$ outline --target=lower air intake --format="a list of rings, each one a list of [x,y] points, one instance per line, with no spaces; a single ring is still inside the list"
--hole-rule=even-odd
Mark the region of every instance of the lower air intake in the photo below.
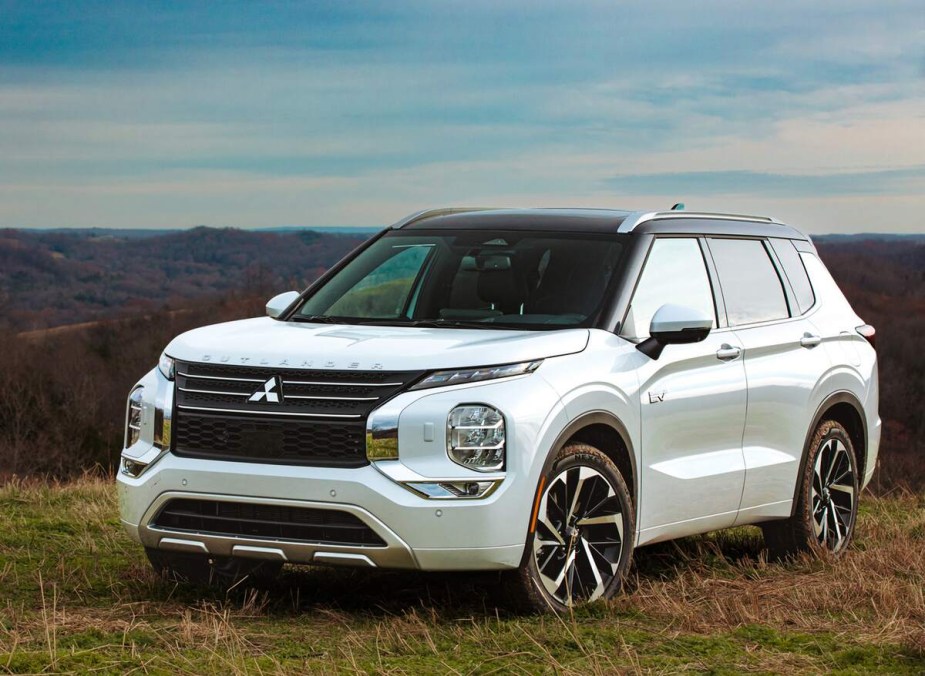
[[[197,499],[177,498],[171,500],[160,510],[151,525],[156,528],[173,531],[225,536],[231,536],[323,544],[383,547],[387,544],[368,526],[352,514],[340,510],[231,502]]]

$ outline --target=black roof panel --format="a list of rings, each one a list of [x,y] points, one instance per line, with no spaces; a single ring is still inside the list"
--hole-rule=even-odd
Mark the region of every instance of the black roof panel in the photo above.
[[[453,230],[472,229],[573,231],[578,232],[607,232],[616,233],[621,223],[630,212],[604,209],[582,209],[578,208],[548,209],[477,209],[444,213],[438,212],[434,215],[423,214],[398,227],[404,230]]]
[[[404,230],[470,230],[474,229],[556,231],[617,233],[622,223],[635,212],[609,209],[571,208],[487,209],[439,209],[410,217],[392,227]],[[641,234],[691,234],[772,237],[807,240],[807,236],[789,226],[763,219],[750,220],[746,215],[740,218],[711,214],[699,214],[678,212],[678,216],[662,213],[637,225],[631,232]]]

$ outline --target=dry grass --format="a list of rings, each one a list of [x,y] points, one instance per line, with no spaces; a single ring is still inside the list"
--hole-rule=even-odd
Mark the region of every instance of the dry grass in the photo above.
[[[137,547],[119,529],[114,488],[109,481],[88,478],[66,484],[10,481],[0,491],[0,672],[225,673],[371,672],[396,673],[593,673],[762,672],[925,673],[925,496],[908,494],[865,499],[853,548],[838,561],[805,559],[783,564],[764,561],[757,529],[741,529],[640,549],[627,593],[609,604],[597,604],[568,618],[519,616],[498,605],[502,590],[496,576],[430,575],[293,568],[270,590],[242,590],[230,596],[172,586],[154,578]]]
[[[680,545],[668,545],[656,554],[657,558],[677,557],[668,576],[646,576],[648,552],[640,549],[635,592],[614,602],[619,607],[632,608],[664,620],[682,632],[707,632],[726,627],[761,623],[807,631],[828,630],[849,635],[862,642],[891,642],[925,646],[925,498],[907,496],[866,500],[851,551],[839,559],[815,560],[810,556],[788,564],[769,563],[760,555],[761,539],[758,529],[715,534],[710,538],[684,540]]]

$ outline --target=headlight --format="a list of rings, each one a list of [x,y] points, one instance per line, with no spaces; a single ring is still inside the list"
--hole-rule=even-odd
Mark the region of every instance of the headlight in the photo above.
[[[482,472],[502,470],[505,460],[505,430],[504,419],[501,413],[492,407],[481,404],[460,405],[453,409],[448,417],[447,426],[447,451],[450,459],[462,466]]]
[[[438,371],[433,373],[409,389],[413,390],[452,385],[530,374],[540,366],[542,360],[523,362],[496,366]]]
[[[164,353],[161,353],[158,364],[158,368],[162,375],[169,380],[173,380],[176,372],[175,360]]]
[[[129,396],[128,403],[126,430],[126,447],[132,446],[139,440],[141,428],[142,416],[142,401],[144,392],[144,388],[140,386],[132,390]]]

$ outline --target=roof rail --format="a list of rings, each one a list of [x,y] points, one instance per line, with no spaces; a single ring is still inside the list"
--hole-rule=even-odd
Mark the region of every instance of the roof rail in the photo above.
[[[422,220],[439,216],[449,215],[453,214],[488,210],[488,207],[457,207],[453,208],[435,208],[422,210],[411,214],[400,220],[390,227],[394,229],[398,229]]]
[[[649,221],[671,219],[708,218],[714,220],[727,220],[772,223],[780,225],[785,225],[776,219],[770,217],[722,213],[675,211],[665,212],[637,212],[629,215],[618,228],[618,232],[623,233],[632,232],[637,226]]]

